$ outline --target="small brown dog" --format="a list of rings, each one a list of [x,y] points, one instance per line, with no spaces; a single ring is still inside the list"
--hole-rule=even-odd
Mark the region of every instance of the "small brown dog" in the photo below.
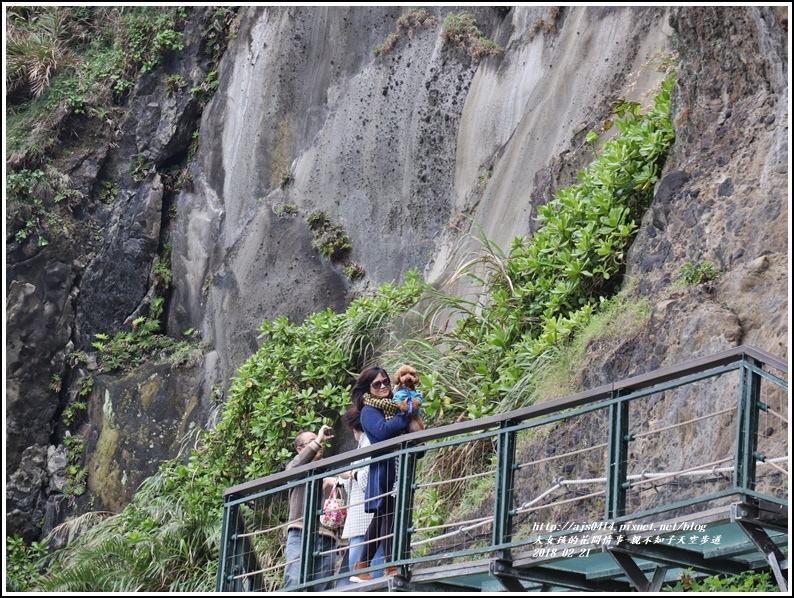
[[[410,366],[404,365],[397,369],[393,377],[395,388],[394,400],[399,410],[405,413],[408,412],[408,401],[411,401],[411,413],[408,414],[409,423],[406,429],[406,433],[411,433],[424,430],[425,426],[419,411],[422,403],[422,394],[415,389],[419,384],[419,377],[415,369]]]

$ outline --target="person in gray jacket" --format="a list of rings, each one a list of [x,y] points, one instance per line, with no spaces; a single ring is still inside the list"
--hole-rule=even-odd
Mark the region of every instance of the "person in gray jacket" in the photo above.
[[[284,588],[297,585],[299,581],[301,550],[301,538],[303,526],[304,496],[304,485],[293,487],[289,492],[289,522],[287,528],[287,540],[285,548],[286,563],[284,582]],[[321,459],[323,455],[323,443],[333,438],[331,426],[323,425],[317,435],[308,430],[298,434],[295,440],[296,457],[286,466],[287,470]],[[316,546],[319,553],[315,558],[313,576],[309,579],[317,579],[334,575],[336,562],[336,549],[338,542],[338,531],[324,527],[320,523]],[[338,480],[335,476],[323,479],[323,490],[329,489]],[[322,583],[313,587],[313,591],[322,591],[332,588],[332,583]]]

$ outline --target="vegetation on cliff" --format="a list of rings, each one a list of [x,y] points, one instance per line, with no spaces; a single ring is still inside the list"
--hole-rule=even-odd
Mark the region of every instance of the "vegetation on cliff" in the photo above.
[[[380,350],[379,360],[391,366],[399,361],[424,363],[425,416],[436,425],[464,418],[477,418],[532,401],[532,385],[525,379],[596,313],[604,296],[616,290],[629,244],[673,137],[667,117],[671,81],[666,82],[649,114],[627,113],[620,127],[623,134],[605,143],[595,163],[580,173],[581,184],[560,191],[556,199],[541,211],[542,226],[532,240],[517,239],[509,256],[486,240],[484,256],[476,262],[488,266],[485,275],[475,273],[474,267],[463,268],[458,274],[478,277],[487,292],[484,302],[472,305],[436,292],[410,272],[402,286],[383,285],[375,296],[356,299],[342,315],[327,310],[309,317],[300,327],[283,318],[261,325],[262,347],[239,368],[216,428],[198,432],[188,459],[166,463],[125,510],[90,526],[75,521],[65,526],[76,537],[55,555],[54,563],[40,587],[48,591],[118,591],[132,588],[149,591],[206,591],[214,588],[223,490],[230,485],[281,471],[292,455],[288,448],[296,432],[334,421],[347,404],[353,375]],[[439,332],[434,325],[440,312],[451,312],[458,318],[450,333]],[[430,307],[420,313],[414,308],[422,298]]]

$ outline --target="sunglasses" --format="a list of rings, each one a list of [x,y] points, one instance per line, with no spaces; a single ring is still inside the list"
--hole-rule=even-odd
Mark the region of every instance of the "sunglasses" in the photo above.
[[[391,383],[388,380],[384,381],[376,381],[371,384],[371,387],[376,390],[378,390],[385,387],[388,388],[390,384]]]

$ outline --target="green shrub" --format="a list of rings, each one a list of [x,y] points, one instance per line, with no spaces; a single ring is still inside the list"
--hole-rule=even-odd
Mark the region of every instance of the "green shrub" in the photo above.
[[[339,261],[352,247],[349,237],[344,228],[339,225],[335,225],[326,227],[319,235],[316,235],[312,242],[312,246],[320,252],[323,256],[328,258],[332,261]]]
[[[280,216],[285,215],[298,215],[298,208],[296,204],[281,204],[276,206],[275,206],[273,210],[275,214]]]
[[[653,110],[644,116],[625,111],[625,119],[614,122],[621,134],[608,141],[595,161],[578,173],[581,183],[558,191],[554,199],[538,209],[541,227],[528,243],[520,238],[515,240],[504,271],[493,280],[494,308],[503,318],[513,340],[529,333],[534,354],[539,354],[558,340],[567,338],[573,328],[584,320],[602,296],[609,297],[616,287],[625,264],[625,253],[638,228],[638,223],[653,198],[653,186],[657,180],[673,138],[673,130],[668,118],[672,79],[668,79],[656,99]]]
[[[617,291],[624,268],[626,251],[636,233],[637,224],[652,198],[652,186],[660,171],[674,134],[668,119],[670,80],[666,81],[651,112],[643,116],[628,110],[615,126],[623,133],[607,142],[596,160],[579,173],[581,183],[559,190],[552,201],[538,208],[540,227],[530,240],[515,238],[509,254],[484,238],[482,254],[454,273],[453,278],[468,277],[481,287],[485,299],[476,302],[435,292],[428,294],[425,311],[416,327],[405,334],[399,347],[387,355],[390,363],[408,362],[421,363],[433,374],[427,381],[424,408],[430,421],[449,423],[462,418],[477,418],[530,403],[537,395],[532,383],[553,363],[561,348],[591,321],[605,299]]]
[[[148,160],[141,154],[137,154],[130,163],[129,172],[130,174],[136,182],[141,182],[144,178],[155,170],[153,163]]]
[[[345,275],[352,281],[358,280],[363,278],[366,274],[365,269],[360,265],[355,263],[351,263],[344,266],[343,271]]]
[[[192,88],[189,92],[195,94],[201,108],[203,108],[219,87],[219,72],[214,69],[209,71],[200,85]]]
[[[67,451],[67,464],[65,469],[66,481],[63,491],[64,495],[74,497],[83,495],[86,490],[87,475],[88,473],[87,467],[80,467],[84,446],[83,436],[77,435],[69,435],[68,432],[64,439],[64,444]]]
[[[47,547],[45,542],[34,542],[27,544],[18,535],[6,536],[6,584],[5,591],[10,592],[24,592],[31,591],[39,580],[41,575],[40,562],[47,554]]]
[[[46,236],[54,231],[55,226],[62,222],[59,205],[64,206],[69,212],[81,203],[83,196],[79,191],[69,188],[69,178],[47,165],[44,170],[38,169],[34,170],[24,169],[9,172],[6,178],[6,191],[9,205],[7,215],[8,226],[16,242],[21,243],[29,237],[38,236],[37,245],[42,246],[49,244]]]
[[[105,180],[100,183],[100,200],[104,203],[111,205],[115,203],[115,200],[119,192],[119,187],[116,181],[109,180]]]
[[[339,225],[331,225],[330,217],[325,213],[321,211],[316,211],[308,216],[307,223],[313,234],[312,247],[318,250],[323,256],[328,258],[332,261],[338,261],[342,260],[352,247],[349,237],[344,228]]]
[[[233,6],[231,7],[218,7],[212,16],[210,23],[202,32],[201,36],[205,46],[205,53],[209,59],[215,62],[219,61],[227,46],[230,39],[234,39],[239,23],[239,6]]]
[[[85,410],[88,404],[84,401],[73,401],[67,405],[63,412],[62,417],[63,421],[67,427],[71,425],[77,412]]]
[[[492,56],[497,57],[503,55],[504,49],[493,41],[485,37],[478,28],[475,16],[466,10],[460,12],[447,14],[442,25],[442,38],[444,42],[458,47],[462,49],[467,49],[472,58],[478,59],[484,56]]]
[[[698,592],[721,593],[752,592],[780,592],[779,588],[772,580],[769,571],[747,571],[737,575],[719,575],[697,579],[692,573],[692,569],[687,569],[680,574],[679,580],[675,585],[662,587],[664,592]]]
[[[325,213],[320,211],[316,211],[309,215],[307,219],[307,223],[312,231],[322,231],[326,229],[330,224],[330,217]]]
[[[720,274],[720,270],[716,267],[706,261],[699,265],[694,265],[690,263],[686,263],[681,269],[680,274],[680,278],[687,284],[698,284],[716,279]]]
[[[118,332],[112,338],[103,333],[96,333],[92,347],[98,351],[99,372],[110,372],[118,370],[128,371],[150,361],[157,363],[170,363],[175,366],[182,366],[194,363],[205,349],[193,339],[178,341],[171,337],[157,333],[161,326],[157,318],[162,311],[163,297],[154,297],[150,311],[150,317],[139,317],[132,322],[132,330]]]
[[[188,85],[184,78],[179,74],[172,74],[167,78],[166,83],[166,96],[169,97],[175,95]]]
[[[155,283],[159,292],[164,293],[170,286],[173,275],[171,265],[171,244],[165,244],[163,251],[163,255],[157,259],[153,269],[153,273],[155,278]]]

